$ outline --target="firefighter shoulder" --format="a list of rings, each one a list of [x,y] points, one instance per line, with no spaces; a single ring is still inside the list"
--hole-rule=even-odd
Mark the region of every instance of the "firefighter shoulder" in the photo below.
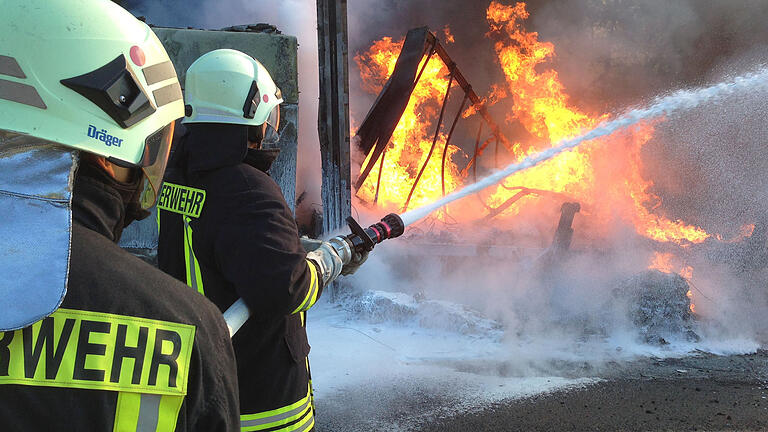
[[[147,215],[146,209],[155,204],[177,118],[183,115],[182,93],[168,55],[150,28],[112,2],[97,0],[6,0],[0,18],[0,203],[4,213],[0,229],[0,398],[0,430],[155,431],[234,431],[239,429],[236,366],[225,323],[216,307],[204,298],[188,295],[189,288],[116,246],[125,225]]]
[[[343,265],[339,256],[326,246],[308,255],[301,245],[293,214],[276,182],[268,174],[270,164],[276,155],[282,94],[263,65],[248,55],[235,50],[221,49],[204,54],[189,67],[185,81],[186,102],[183,134],[169,164],[167,180],[160,194],[158,259],[160,267],[210,299],[224,312],[241,297],[252,314],[232,340],[237,358],[242,430],[308,431],[314,427],[314,413],[308,357],[310,348],[305,329],[306,312],[317,302],[327,284],[341,273]]]

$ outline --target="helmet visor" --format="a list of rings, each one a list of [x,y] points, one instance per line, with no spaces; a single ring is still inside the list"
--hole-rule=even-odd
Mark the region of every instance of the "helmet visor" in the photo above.
[[[263,139],[262,144],[276,144],[279,140],[280,137],[278,132],[279,128],[280,120],[280,108],[278,104],[271,111],[267,120],[263,126]]]
[[[144,155],[140,164],[142,170],[144,175],[144,182],[140,199],[140,204],[143,209],[148,209],[155,205],[164,174],[172,141],[174,129],[174,122],[172,122],[160,130],[146,138],[145,143]]]

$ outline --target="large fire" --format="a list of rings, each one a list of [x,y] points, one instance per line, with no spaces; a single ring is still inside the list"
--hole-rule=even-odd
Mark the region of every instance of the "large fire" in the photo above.
[[[549,191],[579,201],[595,220],[609,220],[618,216],[631,224],[639,234],[654,240],[681,244],[702,242],[711,236],[706,231],[678,220],[671,220],[653,211],[661,200],[650,191],[654,183],[642,177],[641,148],[653,136],[653,125],[645,124],[617,136],[606,138],[611,142],[582,147],[538,166],[510,177],[484,198],[486,207],[497,208],[518,193],[521,188]],[[539,41],[538,33],[526,31],[522,22],[529,17],[525,2],[509,6],[493,1],[487,9],[487,18],[497,57],[506,79],[506,83],[494,85],[488,100],[494,103],[509,97],[513,103],[506,120],[520,122],[537,141],[526,143],[514,142],[512,162],[526,156],[593,127],[609,116],[583,112],[572,105],[555,69],[540,67],[556,56],[553,43]],[[437,56],[433,56],[429,61],[383,157],[383,170],[379,171],[381,163],[377,163],[356,196],[389,211],[402,211],[418,173],[430,152],[436,119],[449,82],[449,71]],[[466,172],[462,173],[453,159],[461,150],[449,145],[445,173],[441,173],[442,153],[446,137],[441,131],[428,163],[409,204],[411,209],[434,201],[442,195],[442,178],[444,174],[446,193],[466,183]],[[394,67],[403,42],[386,37],[372,44],[368,51],[355,57],[368,91],[379,93]],[[502,219],[512,219],[521,209],[547,197],[537,194],[529,194],[508,207],[498,216]],[[606,180],[612,185],[608,199],[595,188]],[[452,216],[462,219],[478,218],[475,208],[465,215],[452,211]],[[608,174],[599,170],[609,165]]]
[[[718,234],[712,235],[699,227],[665,217],[660,211],[661,199],[653,193],[653,182],[643,176],[641,150],[654,136],[654,125],[665,119],[656,119],[582,147],[509,177],[501,184],[480,195],[481,207],[476,199],[464,199],[435,214],[438,219],[465,222],[493,216],[497,226],[514,226],[522,210],[538,210],[537,203],[553,202],[553,198],[578,202],[594,228],[589,233],[591,238],[610,237],[620,225],[629,226],[641,236],[659,242],[673,243],[684,247],[703,242],[712,237],[722,241]],[[505,122],[521,124],[534,139],[530,142],[514,142],[504,163],[515,162],[593,127],[610,116],[606,114],[584,112],[572,105],[556,70],[544,66],[556,55],[553,43],[540,41],[538,33],[527,31],[522,22],[529,17],[525,3],[520,2],[511,7],[493,0],[487,9],[488,35],[493,41],[498,63],[504,73],[505,82],[493,84],[484,102],[488,106],[510,100],[513,106],[506,114]],[[442,130],[433,146],[434,131],[441,105],[449,85],[449,71],[437,56],[432,56],[427,62],[420,80],[384,154],[356,194],[365,203],[375,203],[381,210],[398,212],[403,210],[423,163],[427,164],[408,204],[408,208],[416,208],[435,201],[443,195],[443,181],[447,193],[471,182],[467,165],[462,172],[458,165],[471,158],[453,144],[447,147],[445,172],[441,170],[446,137]],[[369,50],[355,57],[366,89],[377,95],[393,71],[403,42],[386,37],[372,44]],[[650,258],[648,268],[679,274],[691,282],[694,268],[682,262],[672,253],[656,253]],[[733,242],[751,236],[754,225],[747,225]],[[463,117],[476,115],[476,107],[468,107]],[[694,312],[693,293],[689,291],[690,307]],[[452,41],[453,37],[447,27],[443,34]]]

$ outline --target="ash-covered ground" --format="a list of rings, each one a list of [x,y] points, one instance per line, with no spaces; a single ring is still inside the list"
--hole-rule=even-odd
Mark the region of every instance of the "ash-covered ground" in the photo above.
[[[765,396],[768,392],[768,354],[760,349],[765,343],[755,339],[697,340],[682,337],[670,343],[644,339],[642,335],[588,334],[568,342],[561,335],[509,336],[500,324],[466,307],[444,301],[435,301],[400,293],[378,291],[351,296],[339,295],[336,302],[323,301],[310,312],[308,330],[313,348],[310,357],[318,411],[317,424],[318,431],[513,430],[688,430],[703,429],[732,430],[756,430],[768,427]]]
[[[486,334],[464,334],[455,331],[425,328],[410,320],[378,322],[365,318],[355,318],[343,304],[334,304],[324,301],[312,309],[307,323],[311,348],[310,361],[316,400],[318,431],[385,431],[412,430],[452,416],[475,411],[497,402],[564,388],[580,387],[593,383],[595,379],[558,376],[548,374],[518,375],[502,359],[507,356],[497,332],[492,331]]]
[[[598,431],[635,430],[692,431],[701,430],[755,431],[768,429],[768,351],[758,350],[755,354],[722,356],[701,352],[694,352],[685,357],[664,359],[650,358],[622,364],[614,364],[599,373],[603,380],[590,386],[546,392],[535,396],[503,401],[478,410],[431,421],[413,429],[425,431],[501,431],[522,430],[537,431],[570,430]]]
[[[703,276],[698,283],[674,273],[646,270],[642,242],[609,251],[573,250],[553,261],[546,248],[515,248],[498,245],[471,247],[467,239],[442,235],[430,247],[412,238],[379,246],[366,264],[345,286],[324,295],[324,302],[309,314],[310,358],[317,401],[319,431],[516,430],[757,430],[768,427],[764,398],[768,381],[768,354],[762,350],[768,343],[765,290],[766,274],[759,266],[725,266],[721,260],[696,261],[697,272]],[[701,246],[708,252],[720,245]],[[749,245],[732,245],[740,250]]]

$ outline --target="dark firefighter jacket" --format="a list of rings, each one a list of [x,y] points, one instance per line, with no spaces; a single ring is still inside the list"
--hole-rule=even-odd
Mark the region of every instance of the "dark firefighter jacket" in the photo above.
[[[78,172],[73,197],[73,228],[68,291],[60,309],[50,316],[24,329],[0,334],[0,431],[26,431],[238,431],[239,425],[234,353],[220,312],[209,301],[193,292],[188,287],[119,248],[114,235],[121,233],[125,209],[119,194],[94,176],[86,178],[85,171],[97,169],[83,164]]]
[[[265,173],[254,166],[266,167],[257,153],[247,150],[245,126],[201,124],[187,126],[188,131],[175,148],[158,202],[160,229],[158,257],[160,268],[202,292],[224,311],[242,296],[253,315],[233,338],[238,367],[242,430],[307,431],[314,426],[314,418],[307,356],[310,350],[304,326],[305,312],[319,299],[323,287],[315,264],[307,260],[299,240],[297,226],[278,185]]]

